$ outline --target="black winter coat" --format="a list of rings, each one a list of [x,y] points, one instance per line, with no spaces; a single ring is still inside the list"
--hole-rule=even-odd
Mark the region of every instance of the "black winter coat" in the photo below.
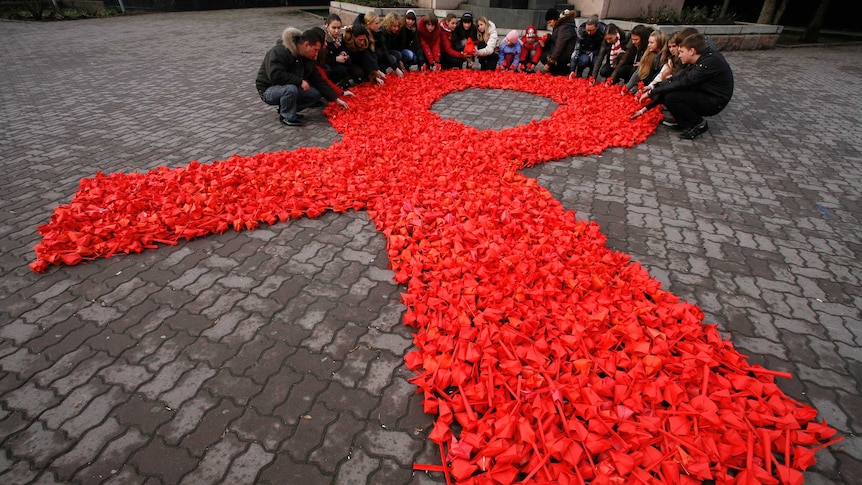
[[[295,43],[300,31],[296,30],[296,37],[285,35],[288,39],[288,45],[285,45],[284,38],[277,41],[276,45],[267,52],[258,72],[255,82],[257,90],[261,93],[271,86],[292,84],[300,88],[304,79],[328,100],[333,102],[338,96],[317,68],[316,61],[298,55]]]
[[[706,96],[718,107],[723,109],[731,99],[734,88],[734,81],[731,68],[722,55],[711,48],[707,48],[696,63],[684,66],[682,70],[675,72],[672,77],[655,85],[652,91],[653,103],[658,103],[657,98],[671,91],[685,89],[698,91]]]

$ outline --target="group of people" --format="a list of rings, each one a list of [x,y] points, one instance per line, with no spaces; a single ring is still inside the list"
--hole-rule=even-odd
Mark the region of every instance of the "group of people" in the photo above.
[[[612,23],[604,23],[594,15],[577,26],[575,12],[549,9],[545,16],[550,33],[540,37],[535,26],[528,26],[521,37],[518,30],[511,30],[499,43],[496,25],[483,16],[475,19],[469,11],[459,18],[451,13],[441,20],[433,12],[420,17],[411,9],[402,16],[391,12],[383,18],[372,12],[359,16],[346,28],[337,14],[330,15],[323,26],[303,32],[293,28],[286,29],[278,43],[267,52],[256,79],[258,92],[265,103],[278,106],[281,123],[293,126],[303,125],[301,110],[326,100],[348,108],[344,97],[352,95],[348,87],[364,82],[385,83],[387,75],[403,76],[405,71],[469,68],[487,70],[510,70],[589,78],[594,81],[625,85],[645,106],[630,116],[633,120],[660,104],[666,111],[664,124],[682,130],[682,138],[694,139],[709,129],[703,117],[715,115],[727,105],[733,93],[733,75],[726,61],[695,28],[687,28],[670,35],[639,24],[627,32]]]

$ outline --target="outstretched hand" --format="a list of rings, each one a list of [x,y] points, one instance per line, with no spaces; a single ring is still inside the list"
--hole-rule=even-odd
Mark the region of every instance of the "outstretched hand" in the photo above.
[[[347,102],[340,98],[338,98],[334,101],[342,108],[345,109],[349,109],[349,104],[348,106]],[[344,94],[347,95],[348,91],[345,91]],[[352,94],[353,93],[349,94],[352,95]]]
[[[642,108],[630,115],[630,120],[633,120],[643,115],[647,112],[647,108]]]

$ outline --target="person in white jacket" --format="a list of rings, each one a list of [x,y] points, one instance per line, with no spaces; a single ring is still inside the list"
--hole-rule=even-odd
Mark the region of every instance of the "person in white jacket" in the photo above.
[[[477,19],[478,41],[476,48],[476,54],[481,70],[494,70],[498,61],[497,44],[498,40],[498,36],[495,24],[483,16]]]

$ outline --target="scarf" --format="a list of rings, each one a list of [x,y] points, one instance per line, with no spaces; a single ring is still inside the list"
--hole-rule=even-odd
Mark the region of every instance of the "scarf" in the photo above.
[[[334,38],[327,30],[326,33],[326,38],[327,42],[331,42],[337,50],[341,47],[342,40],[342,38],[340,35],[338,38]]]
[[[620,37],[618,33],[616,38],[611,48],[609,56],[609,60],[611,67],[615,67],[619,56],[623,51],[620,41]]]

